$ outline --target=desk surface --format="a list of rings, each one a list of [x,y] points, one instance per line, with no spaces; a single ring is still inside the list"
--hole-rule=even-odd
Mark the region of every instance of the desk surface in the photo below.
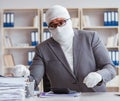
[[[41,98],[35,97],[29,98],[27,98],[23,101],[120,101],[120,96],[119,96],[115,94],[119,94],[116,92],[107,92],[103,93],[80,93],[82,94],[78,97],[55,97]]]

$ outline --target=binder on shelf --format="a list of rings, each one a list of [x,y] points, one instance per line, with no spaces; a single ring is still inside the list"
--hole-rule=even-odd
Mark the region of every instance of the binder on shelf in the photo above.
[[[119,53],[120,52],[116,51],[116,66],[119,66]]]
[[[51,36],[49,31],[47,31],[46,34],[46,39],[50,38],[50,36]]]
[[[46,14],[44,12],[43,15],[43,26],[46,27],[47,27],[47,22],[46,24],[45,18]]]
[[[37,28],[39,27],[39,19],[38,15],[36,15],[33,20],[33,26]]]
[[[44,31],[43,33],[43,37],[42,41],[44,41],[51,37],[52,34],[48,31]]]
[[[31,53],[32,57],[32,61],[35,55],[35,52],[33,50]]]
[[[28,52],[28,65],[31,65],[32,63],[32,57],[31,52],[32,51]]]
[[[35,56],[35,52],[33,51],[29,51],[28,54],[28,65],[31,65],[34,57]]]
[[[38,32],[36,31],[32,31],[31,34],[31,42],[32,40],[31,45],[34,46],[38,45]]]
[[[110,59],[112,60],[112,52],[110,51],[108,51]]]
[[[115,12],[112,11],[111,14],[111,25],[114,26],[115,26]]]
[[[7,15],[7,26],[5,27],[10,27],[10,13],[6,13]]]
[[[104,14],[104,26],[118,26],[118,12],[116,11],[105,11]]]
[[[7,12],[9,13],[5,13],[3,14],[4,18],[2,19],[4,19],[3,24],[4,27],[14,27],[14,13]]]
[[[44,31],[43,34],[42,41],[45,41],[46,39],[46,31]]]
[[[108,16],[107,12],[108,11],[104,12],[104,26],[107,26],[108,24]]]
[[[32,30],[31,35],[31,45],[34,46],[35,46],[35,34]]]
[[[114,65],[116,65],[116,51],[113,50],[112,53],[112,60]]]
[[[7,25],[7,16],[5,12],[3,15],[3,27],[6,27]]]
[[[10,13],[10,27],[14,27],[14,13]]]
[[[115,15],[115,26],[118,26],[118,12],[116,10]]]
[[[15,65],[14,60],[12,54],[6,54],[8,55],[4,55],[4,58],[5,66],[10,67],[14,66]]]
[[[110,58],[115,66],[119,66],[119,61],[118,57],[119,59],[118,51],[116,50],[112,50],[108,52],[110,53],[109,54]]]
[[[111,20],[112,16],[111,18],[111,12],[109,11],[107,12],[108,16],[108,24],[106,25],[111,26],[112,25],[111,22],[112,18]]]
[[[34,32],[35,36],[35,45],[38,45],[38,32]]]

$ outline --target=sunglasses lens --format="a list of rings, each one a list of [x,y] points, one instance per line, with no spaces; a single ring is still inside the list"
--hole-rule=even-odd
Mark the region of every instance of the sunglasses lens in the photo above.
[[[61,26],[65,24],[65,20],[63,20],[59,22],[60,27]]]
[[[57,20],[53,22],[50,23],[48,27],[50,27],[48,28],[52,30],[55,29],[59,26],[60,27],[65,25],[66,24],[66,20],[62,19],[63,20]]]

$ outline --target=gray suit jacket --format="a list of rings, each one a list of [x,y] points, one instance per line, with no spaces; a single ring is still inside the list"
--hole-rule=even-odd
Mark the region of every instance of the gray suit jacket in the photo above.
[[[82,92],[102,92],[106,91],[106,82],[110,80],[116,75],[116,71],[114,66],[113,66],[112,62],[109,57],[107,50],[99,38],[97,33],[92,31],[89,31],[75,30],[75,34],[73,40],[73,64],[74,72],[73,74],[62,50],[59,43],[58,43],[52,38],[51,38],[37,46],[36,49],[36,54],[34,58],[33,62],[30,68],[31,74],[30,78],[35,79],[36,83],[36,85],[38,85],[44,74],[45,71],[50,81],[50,84],[52,88],[70,88],[70,89]],[[83,82],[84,78],[88,75],[87,74],[91,72],[97,72],[102,76],[103,80],[102,84],[98,86],[96,86],[92,88],[88,88]]]

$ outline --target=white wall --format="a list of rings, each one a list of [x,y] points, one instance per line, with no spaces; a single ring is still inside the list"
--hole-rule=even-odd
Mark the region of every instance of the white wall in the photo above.
[[[49,7],[55,4],[59,4],[64,6],[67,7],[77,7],[81,8],[88,7],[120,7],[120,0],[0,0],[0,8],[40,8]]]
[[[97,7],[101,8],[102,6],[102,8],[113,7],[120,7],[120,0],[0,0],[0,9],[7,8],[47,8],[53,5],[58,4],[62,5],[69,8],[82,8]],[[0,57],[1,57],[2,53],[1,52],[2,48],[1,50],[1,44],[0,46]],[[0,44],[1,42],[1,32],[0,34]],[[2,58],[0,58],[0,66],[1,68],[1,60]]]

